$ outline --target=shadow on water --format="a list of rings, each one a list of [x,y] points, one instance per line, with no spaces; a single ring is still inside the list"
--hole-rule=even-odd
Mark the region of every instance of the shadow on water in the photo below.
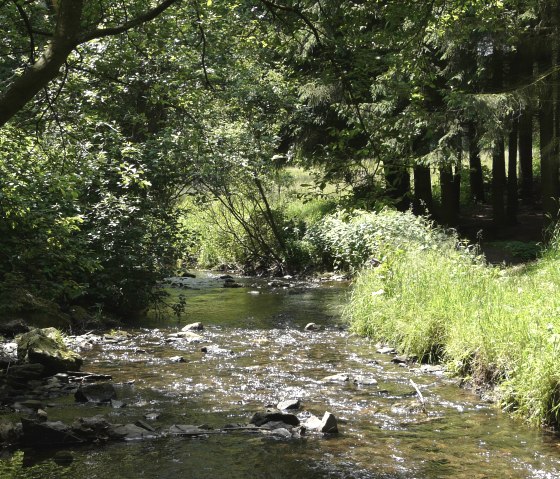
[[[339,420],[340,434],[329,436],[310,434],[301,439],[283,440],[249,434],[233,433],[190,438],[164,437],[152,440],[75,448],[65,455],[58,451],[16,451],[0,460],[0,478],[180,478],[355,478],[423,478],[560,478],[560,457],[557,436],[524,427],[456,385],[454,381],[441,375],[423,373],[416,365],[401,366],[390,362],[391,357],[378,354],[374,345],[339,328],[341,307],[347,299],[347,289],[340,285],[295,285],[286,289],[249,279],[240,279],[244,287],[233,289],[222,288],[222,283],[210,276],[201,278],[200,289],[174,289],[173,295],[185,294],[188,314],[179,321],[171,315],[163,319],[149,316],[129,331],[132,335],[119,343],[99,345],[84,353],[85,369],[112,375],[120,400],[128,405],[121,409],[75,403],[71,397],[53,399],[48,409],[49,419],[71,422],[74,417],[104,414],[110,422],[131,423],[151,412],[160,415],[151,425],[164,430],[173,424],[205,424],[218,429],[228,423],[246,423],[254,412],[285,398],[300,398],[304,406],[300,416],[331,411]],[[170,339],[170,335],[188,322],[198,321],[205,325],[200,342]],[[416,399],[411,379],[419,386],[426,401],[426,413],[414,407]],[[323,382],[326,376],[344,372],[361,381]],[[306,323],[315,322],[325,328],[321,331],[303,332]],[[173,362],[170,358],[179,354],[186,362]]]

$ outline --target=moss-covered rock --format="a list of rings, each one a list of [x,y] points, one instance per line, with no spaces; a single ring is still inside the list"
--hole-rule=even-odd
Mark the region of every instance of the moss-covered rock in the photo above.
[[[34,329],[27,333],[21,335],[17,337],[18,355],[18,360],[30,363],[39,363],[45,367],[45,374],[49,375],[64,371],[72,370],[74,371],[79,370],[83,362],[82,358],[76,353],[68,349],[63,340],[60,332],[54,328],[47,328],[43,329]]]

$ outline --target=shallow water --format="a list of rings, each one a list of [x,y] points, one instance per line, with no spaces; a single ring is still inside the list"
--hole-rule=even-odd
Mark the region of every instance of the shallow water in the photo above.
[[[215,277],[205,274],[188,284],[201,289],[173,290],[173,298],[180,293],[186,296],[187,314],[178,320],[170,314],[163,319],[149,316],[127,329],[133,336],[117,344],[98,346],[84,353],[84,370],[112,375],[125,409],[75,404],[72,397],[53,399],[48,410],[49,419],[70,421],[77,416],[104,414],[112,422],[133,422],[151,411],[161,414],[151,425],[162,430],[173,424],[205,424],[218,428],[228,423],[246,423],[253,413],[286,398],[301,398],[304,410],[299,414],[331,412],[339,419],[340,434],[328,436],[310,434],[303,439],[283,440],[241,433],[219,434],[195,439],[170,437],[151,440],[74,448],[70,450],[74,460],[68,465],[58,465],[53,451],[15,451],[0,460],[0,477],[83,478],[304,478],[560,478],[560,438],[550,433],[529,429],[468,392],[458,388],[455,381],[444,376],[422,373],[417,366],[404,367],[390,363],[391,356],[379,355],[370,341],[349,334],[340,327],[340,308],[348,299],[346,286],[334,283],[319,286],[297,285],[291,288],[270,288],[264,283],[248,279],[240,280],[246,287],[226,290]],[[203,343],[166,342],[168,334],[193,321],[204,322]],[[376,385],[324,383],[321,379],[338,372],[378,379]],[[411,379],[418,385],[426,402],[426,413],[409,409],[416,398]],[[325,327],[323,331],[305,332],[302,328],[311,320]],[[184,356],[185,363],[170,362],[170,356]]]

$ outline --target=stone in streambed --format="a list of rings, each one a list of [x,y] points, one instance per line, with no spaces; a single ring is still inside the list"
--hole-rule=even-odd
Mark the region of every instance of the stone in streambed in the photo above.
[[[331,375],[326,377],[321,380],[323,382],[331,382],[342,383],[349,382],[350,380],[350,375],[346,373],[338,373],[340,374]]]
[[[183,327],[181,331],[185,332],[186,331],[202,331],[204,328],[203,324],[200,322],[196,322],[187,325]]]
[[[280,422],[290,426],[297,426],[301,423],[298,417],[292,414],[288,414],[280,412],[265,412],[263,413],[255,413],[251,419],[249,423],[260,427],[270,422]]]
[[[315,331],[321,329],[320,326],[313,322],[309,323],[304,327],[305,332],[306,331]]]
[[[338,427],[336,418],[333,414],[329,412],[325,412],[322,419],[320,419],[316,416],[313,415],[307,419],[303,425],[310,430],[318,431],[324,433],[338,433]]]
[[[76,401],[81,402],[107,403],[117,398],[116,390],[111,383],[96,383],[92,384],[87,384],[79,387],[75,394]]]
[[[60,421],[54,422],[45,422],[33,419],[21,418],[22,428],[22,443],[25,445],[50,447],[54,445],[71,444],[77,444],[85,442],[81,438],[74,434],[71,428]]]
[[[277,409],[283,411],[281,410],[286,410],[290,409],[295,410],[299,409],[301,405],[300,401],[297,399],[290,399],[279,402],[277,405]]]
[[[111,426],[110,430],[110,434],[112,438],[128,441],[145,439],[158,437],[156,433],[138,425],[134,424],[126,424],[122,425],[115,425]]]
[[[35,329],[23,334],[17,338],[17,355],[19,360],[28,363],[37,363],[45,366],[45,374],[49,375],[69,370],[79,370],[83,362],[82,358],[76,353],[68,349],[62,339],[60,332],[54,328],[47,328],[43,329]]]

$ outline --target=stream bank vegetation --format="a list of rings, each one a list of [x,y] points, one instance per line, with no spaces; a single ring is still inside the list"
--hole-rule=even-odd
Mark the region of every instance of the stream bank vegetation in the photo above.
[[[449,371],[465,379],[476,388],[494,387],[495,398],[503,409],[523,418],[536,425],[558,426],[560,422],[560,364],[558,360],[560,353],[560,254],[559,231],[556,227],[547,247],[536,262],[509,268],[489,265],[472,250],[457,242],[453,235],[442,241],[439,237],[429,248],[420,241],[410,241],[403,247],[386,244],[384,262],[376,268],[364,268],[357,276],[347,314],[354,331],[396,346],[400,351],[421,361],[444,363]]]

